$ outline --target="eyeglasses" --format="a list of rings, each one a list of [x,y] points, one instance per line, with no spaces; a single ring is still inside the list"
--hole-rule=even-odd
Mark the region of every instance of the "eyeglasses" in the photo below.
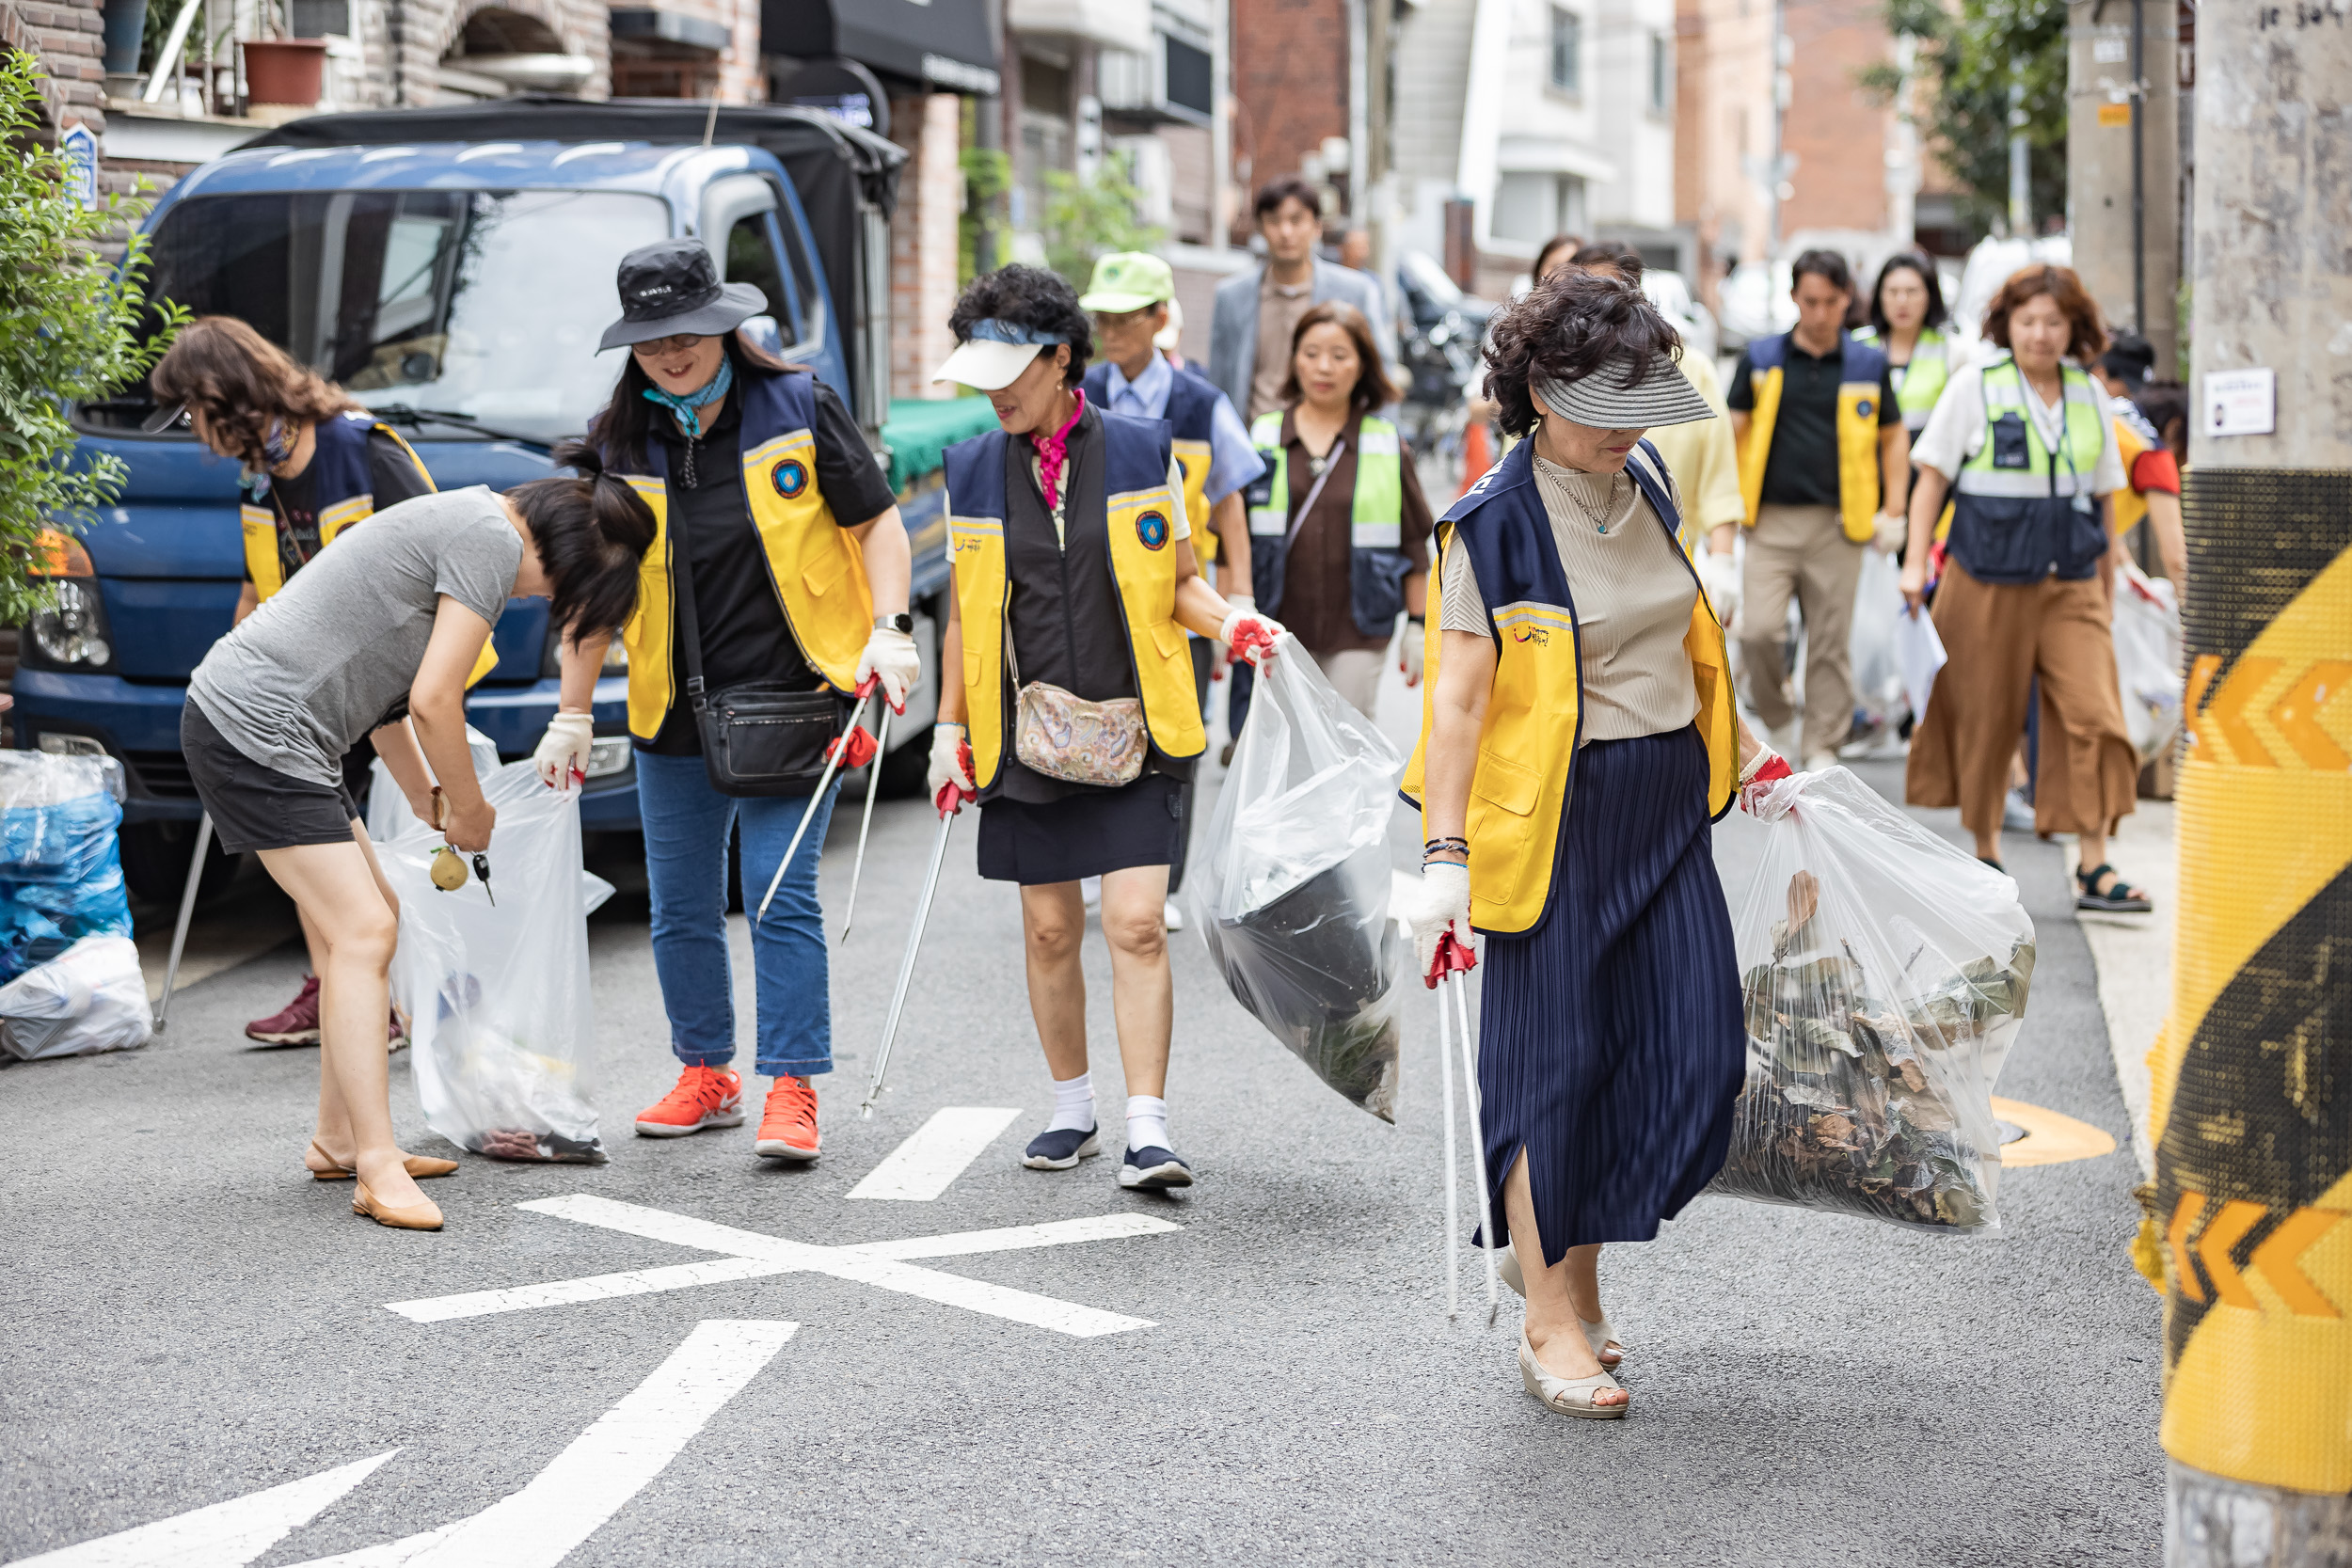
[[[709,334],[681,333],[663,338],[643,341],[630,345],[631,353],[638,357],[648,357],[669,353],[684,352],[695,348],[708,340]]]

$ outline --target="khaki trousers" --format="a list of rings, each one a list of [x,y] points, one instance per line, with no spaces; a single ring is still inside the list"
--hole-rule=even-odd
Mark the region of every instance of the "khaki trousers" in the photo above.
[[[2032,680],[2040,675],[2042,719],[2035,798],[2036,832],[2110,833],[2116,821],[2134,810],[2138,765],[2122,707],[2107,593],[2096,578],[1986,585],[1949,561],[1933,606],[1933,620],[1949,659],[1935,680],[1926,715],[1915,730],[1907,765],[1906,801],[1922,807],[1959,807],[1963,824],[1973,834],[1998,831],[2013,756],[2023,736]]]
[[[1323,673],[1342,697],[1367,718],[1375,718],[1380,681],[1387,659],[1387,650],[1350,649],[1311,653]]]
[[[1828,506],[1765,505],[1747,536],[1739,626],[1750,707],[1763,724],[1776,731],[1793,717],[1788,696],[1784,645],[1787,609],[1793,592],[1805,632],[1805,673],[1801,755],[1788,759],[1793,766],[1842,745],[1851,729],[1853,709],[1849,637],[1864,546],[1846,538],[1837,509]]]

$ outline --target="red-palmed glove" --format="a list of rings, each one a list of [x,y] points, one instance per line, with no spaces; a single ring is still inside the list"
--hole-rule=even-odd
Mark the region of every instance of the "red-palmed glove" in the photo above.
[[[1231,611],[1219,630],[1219,640],[1227,645],[1233,658],[1259,665],[1272,656],[1277,640],[1288,633],[1279,622],[1253,610],[1237,609]]]
[[[1758,752],[1741,777],[1740,787],[1740,802],[1741,809],[1755,815],[1775,783],[1794,776],[1793,771],[1784,757],[1768,751]]]
[[[829,761],[837,759],[840,770],[853,770],[866,766],[878,752],[878,743],[874,735],[861,724],[828,744],[825,753]]]

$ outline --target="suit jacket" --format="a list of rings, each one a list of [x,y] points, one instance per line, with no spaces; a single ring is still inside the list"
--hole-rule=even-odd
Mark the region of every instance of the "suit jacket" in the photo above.
[[[1256,353],[1259,297],[1265,268],[1263,263],[1228,278],[1216,292],[1207,377],[1226,394],[1238,411],[1246,410]],[[1397,357],[1393,317],[1376,277],[1317,258],[1313,261],[1312,303],[1339,300],[1354,305],[1368,317],[1391,380],[1396,380]]]

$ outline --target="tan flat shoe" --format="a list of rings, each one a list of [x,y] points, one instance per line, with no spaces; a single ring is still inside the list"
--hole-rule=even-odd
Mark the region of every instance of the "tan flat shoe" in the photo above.
[[[405,1169],[412,1179],[431,1179],[453,1175],[460,1167],[457,1162],[443,1159],[411,1155],[405,1159]],[[327,1169],[322,1170],[305,1164],[313,1179],[319,1180],[355,1180],[356,1171],[337,1164],[314,1139],[310,1149],[327,1164]]]
[[[352,1211],[389,1227],[437,1231],[443,1227],[443,1216],[438,1207],[429,1200],[403,1207],[395,1207],[378,1201],[362,1180],[356,1183]]]
[[[1518,1358],[1526,1392],[1557,1413],[1575,1418],[1592,1419],[1620,1419],[1629,1412],[1630,1400],[1605,1405],[1595,1402],[1597,1394],[1622,1387],[1607,1370],[1578,1379],[1564,1379],[1543,1369],[1523,1332]]]
[[[1582,1320],[1580,1314],[1579,1323],[1596,1357],[1605,1370],[1613,1370],[1623,1361],[1625,1352],[1606,1316],[1598,1323]],[[1497,1275],[1511,1290],[1524,1298],[1526,1293],[1523,1272],[1511,1243],[1506,1243],[1497,1255]]]

